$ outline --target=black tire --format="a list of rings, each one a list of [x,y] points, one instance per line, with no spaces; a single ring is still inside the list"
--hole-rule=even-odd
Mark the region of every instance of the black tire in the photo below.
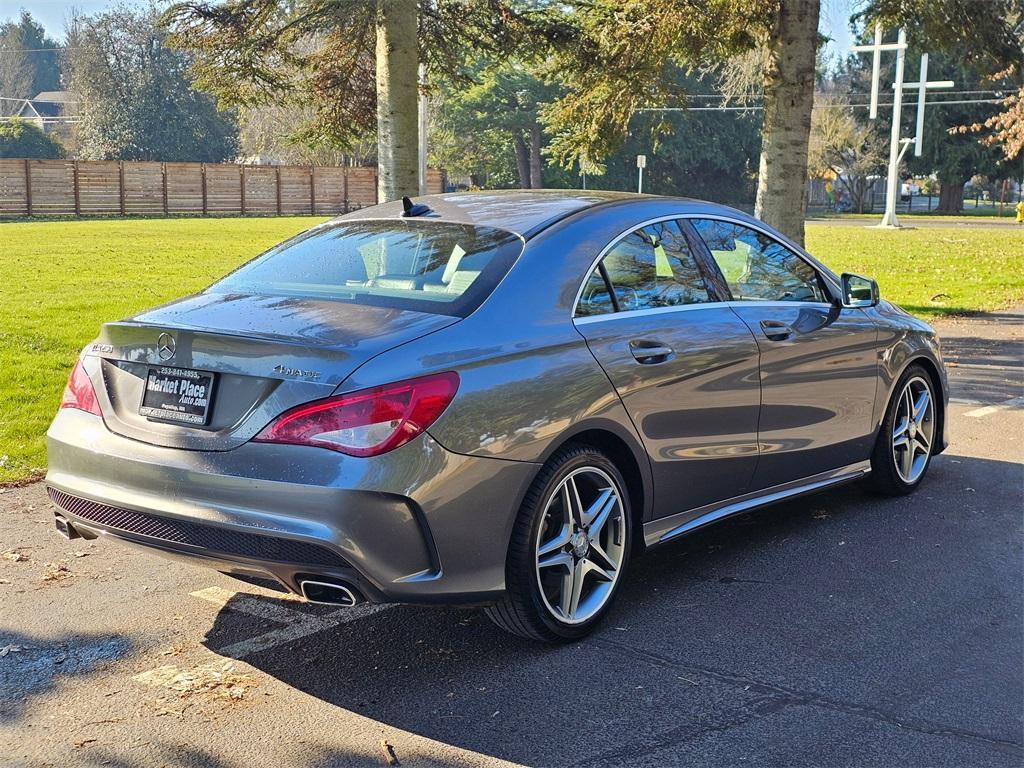
[[[928,372],[920,365],[912,364],[903,372],[893,390],[893,394],[878,434],[871,458],[871,473],[868,478],[870,487],[877,493],[890,496],[899,496],[911,493],[920,485],[926,475],[934,455],[935,441],[939,439],[938,428],[938,403],[934,384]],[[899,411],[900,398],[911,380],[919,380],[925,383],[930,393],[932,405],[932,418],[934,422],[931,445],[923,468],[913,482],[908,482],[900,475],[893,452],[893,435]]]
[[[586,636],[599,624],[613,604],[629,563],[632,533],[632,515],[627,486],[621,473],[612,461],[596,448],[582,443],[561,448],[540,470],[525,497],[513,528],[506,564],[506,593],[503,599],[485,609],[486,615],[499,627],[511,633],[530,639],[554,643],[570,642]],[[620,502],[621,518],[619,522],[623,552],[616,579],[613,583],[610,595],[597,613],[580,623],[567,623],[556,617],[546,605],[538,578],[535,547],[540,527],[544,522],[544,511],[548,500],[568,475],[585,467],[599,468],[614,481]]]

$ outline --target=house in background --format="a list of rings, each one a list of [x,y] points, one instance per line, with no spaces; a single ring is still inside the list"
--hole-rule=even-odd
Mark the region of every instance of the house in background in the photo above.
[[[32,123],[48,134],[52,134],[66,147],[72,143],[72,126],[76,120],[77,104],[69,91],[45,91],[38,94],[33,98],[24,100],[15,116]]]

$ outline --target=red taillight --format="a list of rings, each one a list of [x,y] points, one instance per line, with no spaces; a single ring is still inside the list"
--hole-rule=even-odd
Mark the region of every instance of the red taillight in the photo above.
[[[365,457],[380,455],[401,446],[421,433],[435,421],[451,402],[459,386],[458,373],[447,372],[439,374],[397,382],[305,404],[286,412],[262,430],[253,440],[259,442],[283,443],[324,447],[352,456]]]
[[[94,415],[102,416],[92,383],[79,360],[75,365],[70,375],[61,400],[60,408],[73,408],[85,411]]]

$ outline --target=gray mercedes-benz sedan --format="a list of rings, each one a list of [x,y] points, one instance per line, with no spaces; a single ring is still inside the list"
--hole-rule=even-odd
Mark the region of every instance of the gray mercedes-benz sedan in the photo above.
[[[946,444],[947,381],[936,335],[927,325],[881,299],[871,279],[833,272],[779,233],[739,211],[693,200],[599,192],[512,192],[450,194],[385,204],[340,216],[273,248],[200,293],[104,326],[76,363],[49,435],[48,486],[60,529],[67,537],[108,535],[321,602],[351,605],[364,601],[476,604],[505,630],[547,641],[571,640],[591,631],[609,609],[632,555],[734,514],[863,477],[890,495],[912,492]]]

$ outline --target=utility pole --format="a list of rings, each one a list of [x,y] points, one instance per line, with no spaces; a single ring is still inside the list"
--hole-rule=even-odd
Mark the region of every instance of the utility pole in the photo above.
[[[899,176],[899,166],[906,151],[912,143],[915,147],[915,156],[920,156],[922,152],[926,90],[932,88],[951,88],[955,84],[951,81],[927,81],[928,54],[921,54],[920,77],[917,83],[904,83],[905,52],[907,48],[905,30],[899,29],[897,43],[882,44],[882,25],[876,25],[873,45],[852,46],[851,51],[872,53],[873,63],[870,109],[870,119],[876,119],[877,113],[881,55],[882,51],[895,51],[897,56],[895,78],[892,88],[894,96],[886,193],[886,211],[878,227],[895,228],[900,226],[896,214],[896,204],[900,193]],[[905,86],[918,89],[916,129],[915,138],[901,138],[901,117],[903,90]]]

